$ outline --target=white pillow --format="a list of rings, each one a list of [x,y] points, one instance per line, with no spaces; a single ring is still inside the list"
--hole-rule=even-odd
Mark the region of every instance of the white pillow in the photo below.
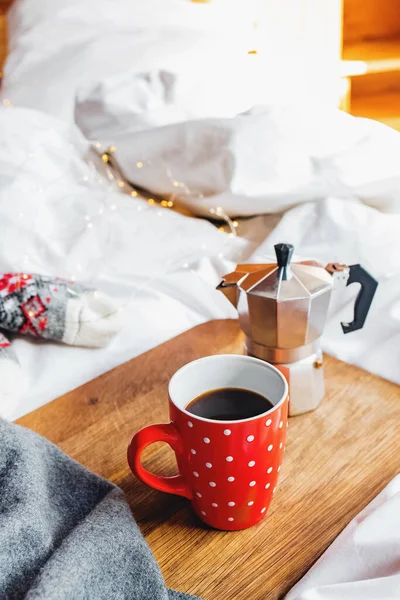
[[[207,78],[210,72],[221,72],[228,56],[233,65],[252,47],[254,8],[257,0],[215,0],[205,4],[184,0],[79,0],[41,0],[40,4],[26,0],[15,0],[9,15],[9,40],[10,52],[5,66],[3,84],[0,99],[8,99],[14,104],[38,109],[71,120],[75,91],[82,85],[129,69],[138,72],[164,68],[174,73],[196,75],[199,88],[207,85]],[[217,93],[224,94],[223,76]],[[210,95],[216,90],[210,89]]]
[[[130,75],[93,87],[80,95],[76,108],[76,121],[87,137],[103,144],[116,146],[115,157],[125,176],[132,183],[162,196],[174,195],[184,205],[197,214],[209,215],[209,210],[220,206],[229,216],[246,216],[264,213],[281,212],[299,203],[329,197],[356,198],[385,212],[400,212],[400,134],[378,122],[353,117],[337,110],[324,107],[285,106],[259,107],[233,118],[193,119],[184,106],[179,88],[165,72],[143,75]]]

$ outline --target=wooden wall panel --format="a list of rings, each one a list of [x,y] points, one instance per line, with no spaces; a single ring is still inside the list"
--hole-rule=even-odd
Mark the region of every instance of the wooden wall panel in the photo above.
[[[344,0],[344,9],[343,38],[344,44],[371,39],[391,38],[400,36],[400,0]]]
[[[0,13],[2,13],[6,12],[11,4],[12,4],[13,0],[0,0]]]
[[[6,19],[5,15],[13,0],[0,0],[0,78],[3,64],[5,60],[7,52],[7,42],[6,23]]]
[[[352,77],[352,96],[363,97],[373,95],[373,96],[384,95],[394,92],[400,93],[400,71],[373,73],[364,75],[360,77]],[[399,114],[400,112],[400,104],[399,106]]]
[[[6,22],[6,18],[4,14],[2,16],[0,13],[0,75],[1,73],[3,64],[5,60],[7,52],[7,45]]]

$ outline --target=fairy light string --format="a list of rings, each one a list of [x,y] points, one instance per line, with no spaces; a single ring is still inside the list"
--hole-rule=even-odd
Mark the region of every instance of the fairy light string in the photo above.
[[[147,199],[148,204],[158,204],[164,208],[174,208],[180,212],[186,214],[191,214],[187,211],[184,211],[179,205],[179,201],[183,196],[191,199],[195,198],[199,203],[204,199],[204,195],[200,192],[193,192],[183,181],[179,181],[173,174],[168,164],[164,166],[167,177],[172,186],[179,190],[179,194],[175,193],[170,194],[168,198],[161,197],[147,191],[146,189],[137,187],[124,176],[120,168],[114,155],[117,149],[117,146],[110,146],[103,151],[101,155],[104,164],[112,168],[118,180],[118,184],[120,188],[126,188],[124,191],[134,197],[141,196]],[[237,233],[238,221],[233,221],[221,207],[209,208],[210,219],[220,221],[224,221],[228,228],[227,231],[223,225],[217,226],[221,232],[228,233],[230,237],[236,237]],[[152,168],[152,161],[137,161],[135,165],[137,169]]]
[[[58,210],[64,203],[67,209],[71,201],[69,184],[71,180],[63,173],[47,180],[37,183],[36,175],[38,168],[35,161],[51,148],[52,137],[59,133],[50,127],[47,135],[43,136],[41,142],[26,147],[24,156],[7,185],[15,188],[15,198],[21,197],[21,208],[16,207],[15,226],[33,234],[43,241],[42,249],[34,239],[32,250],[26,251],[27,244],[18,244],[22,254],[13,254],[13,263],[0,269],[4,271],[18,271],[26,278],[30,272],[40,272],[46,275],[58,275],[71,282],[70,293],[75,294],[72,283],[77,282],[88,287],[97,287],[97,282],[92,286],[89,281],[103,278],[105,273],[116,267],[110,263],[107,267],[108,259],[107,244],[113,243],[112,231],[107,230],[108,215],[118,210],[115,193],[129,195],[134,201],[131,210],[138,213],[149,210],[156,210],[155,215],[161,217],[166,209],[189,215],[180,205],[180,200],[186,196],[201,202],[204,198],[201,193],[193,193],[185,183],[178,180],[166,165],[166,174],[176,192],[166,196],[160,197],[132,184],[122,174],[115,159],[116,146],[111,146],[103,150],[100,142],[92,142],[93,156],[82,159],[79,149],[69,142],[70,149],[75,151],[70,158],[70,165],[74,172],[74,193],[80,194],[79,187],[87,188],[99,194],[81,214],[82,221],[79,227],[79,214],[76,215],[76,227],[55,232],[42,227],[41,219],[48,216],[45,211]],[[193,265],[197,264],[200,256],[196,250],[195,256],[189,252],[185,255],[171,259],[159,264],[149,275],[139,275],[121,267],[118,279],[123,279],[130,288],[128,295],[124,297],[112,315],[126,310],[138,296],[154,287],[159,279],[167,273],[183,269],[191,272],[197,278],[202,278]],[[92,264],[86,253],[80,257],[79,248],[84,245],[85,237],[95,233],[105,219],[105,228],[96,244],[104,241],[104,257]],[[220,207],[209,209],[210,220],[226,223],[229,231],[218,253],[218,259],[229,259],[231,247],[229,236],[236,236],[236,226]],[[52,254],[49,264],[46,257],[47,247],[57,247],[60,243],[71,250],[63,257]],[[136,163],[136,169],[152,169],[152,162],[143,160]],[[44,261],[52,266],[44,271],[35,265]],[[10,101],[3,100],[3,107],[8,110],[14,110]],[[206,252],[207,244],[201,244],[200,248]],[[74,253],[76,253],[75,264],[71,267]],[[51,193],[52,204],[46,202]],[[77,227],[81,230],[77,239]],[[76,209],[78,203],[70,205]],[[25,202],[28,195],[31,202]],[[58,202],[53,205],[54,197]]]

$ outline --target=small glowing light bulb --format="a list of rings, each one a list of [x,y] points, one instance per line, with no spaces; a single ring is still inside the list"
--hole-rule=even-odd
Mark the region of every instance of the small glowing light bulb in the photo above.
[[[136,163],[137,168],[142,168],[143,166],[143,162],[139,161]]]

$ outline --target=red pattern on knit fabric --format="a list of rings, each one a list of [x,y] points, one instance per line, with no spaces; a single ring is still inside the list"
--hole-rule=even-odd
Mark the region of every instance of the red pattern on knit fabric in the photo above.
[[[5,297],[27,286],[32,280],[32,276],[27,274],[20,274],[22,273],[12,274],[8,273],[3,275],[0,279],[0,296]]]
[[[41,331],[45,329],[47,322],[47,318],[42,318],[36,324],[36,321],[42,314],[46,312],[47,308],[43,304],[38,294],[21,305],[21,309],[26,318],[26,322],[24,324],[20,329],[20,333],[26,333],[28,332],[34,335],[40,335]]]
[[[0,275],[0,326],[8,330],[44,337],[48,323],[47,312],[51,304],[51,298],[49,294],[54,278],[43,276],[35,276],[31,274],[23,273],[6,273]],[[45,301],[41,299],[38,287],[45,290],[46,297]]]
[[[0,333],[0,348],[6,348],[10,346],[11,345],[9,341]]]

